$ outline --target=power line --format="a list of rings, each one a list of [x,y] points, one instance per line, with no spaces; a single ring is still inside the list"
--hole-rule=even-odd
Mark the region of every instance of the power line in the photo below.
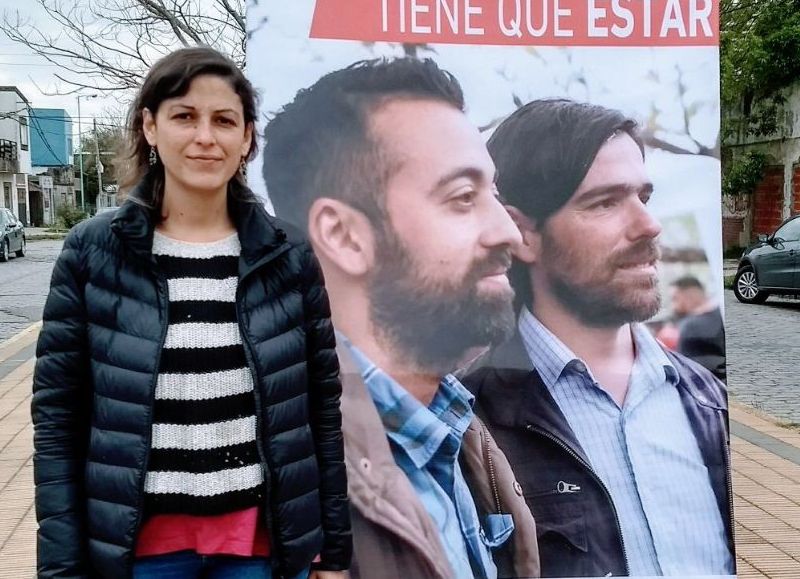
[[[97,125],[106,128],[112,128],[124,130],[131,130],[126,125],[122,125],[110,123],[97,122]],[[59,122],[70,123],[78,117],[73,117],[69,119],[62,117],[41,117],[42,120],[51,120]],[[9,116],[14,113],[0,113],[0,115],[5,119],[20,123],[19,119]],[[81,119],[92,119],[97,117],[90,117],[82,116]],[[84,133],[93,132],[88,130]]]
[[[14,66],[37,67],[60,68],[64,67],[54,64],[36,63],[16,63],[0,62],[0,66]]]

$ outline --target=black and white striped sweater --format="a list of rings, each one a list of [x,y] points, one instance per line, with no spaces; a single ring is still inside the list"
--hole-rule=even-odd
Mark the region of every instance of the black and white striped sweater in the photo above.
[[[238,280],[238,259],[241,250],[237,233],[213,243],[190,243],[172,239],[156,232],[153,243],[153,252],[168,283],[169,298],[167,335],[161,357],[155,396],[150,457],[145,486],[148,514],[173,513],[212,515],[230,512],[258,505],[263,494],[263,474],[256,444],[256,422],[252,375],[248,367],[237,321],[235,300]]]

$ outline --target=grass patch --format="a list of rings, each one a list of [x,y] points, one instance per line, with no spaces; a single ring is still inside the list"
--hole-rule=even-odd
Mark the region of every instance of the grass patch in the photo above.
[[[740,246],[735,246],[727,248],[723,252],[723,259],[739,259],[741,256],[745,248]]]
[[[723,284],[725,289],[733,289],[735,274],[734,275],[724,276],[723,280]]]

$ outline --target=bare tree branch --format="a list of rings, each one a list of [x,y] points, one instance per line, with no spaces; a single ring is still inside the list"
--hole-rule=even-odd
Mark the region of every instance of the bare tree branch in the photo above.
[[[243,64],[246,35],[245,0],[34,0],[44,13],[46,21],[33,24],[22,9],[4,11],[0,20],[0,33],[13,42],[23,45],[61,69],[57,77],[62,85],[53,94],[69,94],[85,88],[102,92],[124,91],[138,86],[144,74],[156,60],[176,48],[201,44],[211,46],[230,56],[239,64]]]

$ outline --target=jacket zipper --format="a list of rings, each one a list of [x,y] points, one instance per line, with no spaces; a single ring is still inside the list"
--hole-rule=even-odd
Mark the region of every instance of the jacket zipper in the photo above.
[[[589,464],[588,464],[566,444],[558,438],[543,430],[538,428],[532,424],[527,424],[526,428],[529,432],[533,432],[545,437],[566,451],[572,457],[584,467],[598,484],[605,494],[614,514],[616,526],[623,553],[626,575],[630,576],[630,570],[627,552],[617,511],[610,493],[605,485]]]
[[[490,435],[485,425],[481,424],[484,442],[485,454],[490,482],[491,487],[495,503],[497,514],[502,514],[502,510],[496,478],[496,473],[489,445],[491,440]]]
[[[139,487],[139,499],[137,509],[137,518],[134,530],[134,538],[138,538],[144,513],[145,491],[145,483],[148,470],[152,439],[153,411],[155,400],[157,381],[160,369],[160,361],[166,339],[169,323],[169,295],[166,280],[159,275],[155,275],[158,288],[160,310],[163,306],[164,318],[159,347],[156,357],[154,371],[150,386],[149,399],[149,409],[148,422],[146,430],[146,451],[141,480]]]
[[[247,330],[243,325],[244,316],[242,310],[241,289],[250,274],[285,251],[289,247],[284,243],[277,249],[260,258],[238,281],[236,291],[236,302],[237,323],[241,334],[245,356],[253,381],[253,390],[256,409],[256,445],[262,473],[264,479],[266,508],[264,510],[265,523],[269,534],[271,557],[275,562],[280,560],[281,545],[277,539],[278,535],[275,531],[272,498],[272,466],[269,458],[263,447],[262,440],[262,433],[264,432],[258,374],[252,353],[252,347]]]
[[[237,320],[243,340],[245,355],[253,381],[253,389],[256,408],[256,445],[259,456],[265,487],[266,508],[264,512],[266,524],[269,534],[271,550],[276,554],[275,560],[279,560],[280,547],[274,527],[274,519],[272,511],[272,504],[271,463],[263,447],[262,440],[263,427],[261,401],[258,375],[252,354],[252,346],[247,332],[242,323],[243,317],[241,309],[240,289],[243,283],[243,279],[238,282],[236,293],[236,302]]]
[[[723,454],[725,458],[725,474],[728,494],[727,499],[729,514],[730,536],[729,541],[729,545],[734,563],[735,569],[735,556],[732,555],[735,553],[735,535],[734,512],[732,478],[732,474],[731,467],[729,433],[727,444],[723,444]],[[727,432],[726,421],[725,415],[720,415],[720,419],[722,423],[723,428],[722,432]]]

